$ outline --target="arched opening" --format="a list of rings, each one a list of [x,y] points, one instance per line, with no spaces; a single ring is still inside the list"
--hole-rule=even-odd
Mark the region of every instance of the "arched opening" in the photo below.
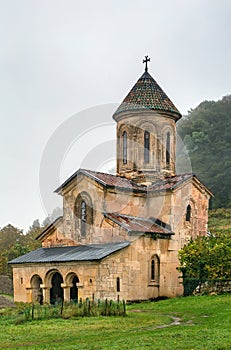
[[[166,165],[170,165],[170,132],[167,132],[166,141]]]
[[[87,217],[86,202],[83,200],[81,203],[81,234],[82,236],[86,236],[86,225]]]
[[[91,226],[92,226],[93,222],[93,210],[91,198],[86,192],[81,192],[78,196],[75,203],[75,222],[76,230],[80,233],[83,238],[85,238],[88,231]]]
[[[41,283],[42,285],[42,280],[40,276],[38,275],[34,275],[33,277],[32,275],[31,281],[32,297],[32,302],[37,303],[38,303],[42,304],[43,300],[43,297],[42,288],[40,288]]]
[[[61,286],[62,282],[63,284],[63,279],[60,273],[59,272],[55,272],[52,277],[51,281],[50,298],[50,303],[53,304],[58,303],[56,302],[61,302],[63,299],[63,289]]]
[[[191,207],[192,206],[188,205],[186,211],[186,221],[190,222],[191,220]]]
[[[127,164],[127,133],[125,130],[123,133],[123,164]]]
[[[155,283],[159,284],[160,267],[160,261],[158,256],[156,255],[154,255],[151,260],[150,269],[150,278],[151,282],[155,282]]]
[[[72,285],[70,289],[70,300],[76,302],[78,302],[78,289],[77,285],[76,285],[79,281],[78,277],[75,275],[74,275],[71,282]]]
[[[144,161],[145,163],[149,163],[149,159],[150,147],[150,133],[147,131],[145,131],[144,136]]]

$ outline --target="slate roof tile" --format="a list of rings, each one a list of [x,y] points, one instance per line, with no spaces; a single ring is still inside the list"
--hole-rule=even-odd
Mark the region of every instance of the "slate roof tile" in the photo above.
[[[158,84],[148,72],[145,72],[138,80],[131,90],[117,109],[114,114],[113,117],[117,115],[122,112],[138,110],[153,110],[169,112],[174,113],[177,120],[181,118],[181,114]]]

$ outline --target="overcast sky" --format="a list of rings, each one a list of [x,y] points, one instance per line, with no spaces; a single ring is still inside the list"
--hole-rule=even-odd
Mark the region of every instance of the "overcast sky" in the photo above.
[[[57,185],[84,163],[84,152],[91,155],[91,147],[112,142],[115,134],[115,127],[112,123],[111,116],[116,103],[120,103],[143,72],[144,68],[142,62],[143,57],[148,54],[151,58],[149,71],[181,112],[185,115],[190,108],[195,108],[202,100],[218,100],[223,96],[231,93],[231,47],[230,43],[231,31],[231,0],[152,0],[148,1],[124,0],[100,0],[96,1],[62,0],[0,0],[0,102],[1,136],[0,140],[1,162],[0,228],[9,223],[26,230],[36,217],[42,221],[47,215],[47,206],[44,201],[38,174],[48,174],[47,191],[51,193]],[[74,115],[78,123],[76,134],[84,129],[87,118],[93,121],[92,130],[87,132],[79,145],[74,141],[74,137],[69,134],[64,150],[60,151],[62,131],[69,128]],[[53,180],[51,168],[58,169],[57,164],[52,165],[50,148],[54,147],[55,142],[59,152],[65,154],[60,165],[58,177]],[[43,160],[48,151],[49,164],[44,172]],[[102,158],[98,165],[94,163],[92,168],[101,169]],[[86,117],[83,111],[89,108],[91,113]],[[106,117],[109,124],[101,127]],[[101,105],[107,105],[101,114]],[[99,120],[100,127],[96,128]]]

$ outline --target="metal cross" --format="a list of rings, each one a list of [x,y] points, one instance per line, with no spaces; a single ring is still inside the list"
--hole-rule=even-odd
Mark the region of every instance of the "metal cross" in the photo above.
[[[150,58],[148,58],[148,55],[144,57],[146,58],[143,60],[143,63],[145,63],[145,72],[149,71],[148,70],[148,68],[147,63],[150,62]]]

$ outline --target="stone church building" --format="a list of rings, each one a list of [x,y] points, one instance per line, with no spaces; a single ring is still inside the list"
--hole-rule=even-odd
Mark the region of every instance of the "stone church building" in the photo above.
[[[117,128],[117,174],[113,175],[90,170],[80,169],[57,188],[55,192],[63,197],[63,215],[41,233],[37,238],[43,244],[41,248],[19,257],[10,262],[13,268],[14,301],[30,302],[35,301],[50,303],[63,299],[67,301],[89,298],[104,299],[146,300],[163,296],[170,297],[182,295],[183,291],[178,272],[178,252],[190,239],[207,233],[208,204],[211,193],[193,173],[176,174],[175,168],[176,156],[176,122],[181,118],[181,114],[150,74],[147,65],[149,58],[145,57],[145,71],[125,98],[113,115]]]

